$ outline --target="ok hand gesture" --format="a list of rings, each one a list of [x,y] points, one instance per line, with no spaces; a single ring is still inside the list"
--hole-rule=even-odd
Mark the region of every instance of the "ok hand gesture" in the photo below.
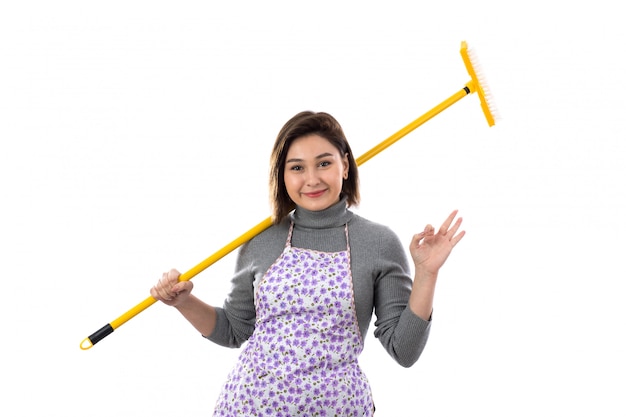
[[[414,235],[410,245],[410,252],[416,269],[429,275],[436,275],[445,262],[454,247],[465,235],[465,231],[458,232],[463,219],[460,217],[452,224],[458,212],[456,209],[448,216],[436,234],[434,227],[429,224],[425,227],[424,231],[418,234]]]

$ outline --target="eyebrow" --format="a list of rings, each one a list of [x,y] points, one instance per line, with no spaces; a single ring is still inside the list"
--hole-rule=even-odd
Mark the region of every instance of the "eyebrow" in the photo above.
[[[325,158],[333,155],[332,153],[326,152],[327,153],[323,153],[315,157],[317,160]],[[286,163],[298,162],[302,162],[303,160],[304,159],[296,158],[292,158],[288,160],[287,159]]]

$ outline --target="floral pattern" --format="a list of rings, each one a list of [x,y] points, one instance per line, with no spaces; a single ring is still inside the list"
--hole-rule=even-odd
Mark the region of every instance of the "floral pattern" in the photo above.
[[[230,373],[218,401],[214,416],[272,416],[276,417],[309,416],[373,416],[373,402],[369,384],[358,364],[358,357],[362,350],[363,344],[357,322],[353,296],[349,244],[345,251],[331,253],[291,247],[292,224],[284,251],[267,272],[256,292],[256,310],[257,318],[255,330],[245,346],[234,369]],[[346,224],[346,240],[349,233]]]

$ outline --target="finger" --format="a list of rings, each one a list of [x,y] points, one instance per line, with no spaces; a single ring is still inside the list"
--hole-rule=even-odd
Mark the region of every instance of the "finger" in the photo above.
[[[189,293],[192,291],[193,287],[193,283],[190,281],[181,281],[173,287],[172,286],[172,290],[176,293],[177,296],[183,293]]]
[[[168,301],[172,298],[168,295],[159,284],[158,284],[151,288],[150,293],[152,297],[158,300],[164,301]]]
[[[164,275],[165,283],[164,288],[168,295],[172,298],[176,296],[178,291],[174,288],[181,282],[179,280],[181,273],[175,269],[172,269],[165,274]]]
[[[150,290],[150,295],[154,298],[158,300],[159,299],[159,295],[157,289],[156,291],[156,287],[152,287]]]
[[[179,282],[180,272],[175,269],[171,269],[167,274],[167,280],[170,282],[171,286],[172,286]]]
[[[453,238],[451,240],[452,247],[456,246],[457,243],[462,239],[465,234],[465,231],[461,231],[460,233]]]
[[[173,275],[172,277],[171,272],[163,273],[161,278],[155,287],[158,294],[161,298],[168,301],[174,298],[174,294],[172,291],[172,287],[178,282],[176,281],[172,282]]]
[[[452,223],[458,212],[458,210],[454,210],[443,223],[439,230],[439,234],[446,235],[450,226]]]
[[[449,230],[448,232],[451,236],[455,236],[455,235],[460,227],[461,224],[463,219],[462,217],[459,217],[454,224]]]
[[[426,232],[424,231],[417,234],[413,235],[411,242],[411,246],[419,246],[424,237]]]

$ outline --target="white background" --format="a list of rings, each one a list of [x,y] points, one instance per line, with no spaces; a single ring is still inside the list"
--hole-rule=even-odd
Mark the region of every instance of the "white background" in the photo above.
[[[624,416],[625,360],[623,285],[625,220],[624,59],[624,25],[618,2],[476,2],[288,2],[38,1],[4,2],[0,8],[0,234],[3,286],[1,305],[1,402],[9,416],[209,416],[221,386],[239,351],[220,348],[201,338],[174,310],[157,303],[87,351],[79,350],[80,341],[145,299],[161,272],[173,267],[186,271],[269,215],[266,186],[270,147],[283,122],[301,110],[327,111],[338,117],[357,157],[463,87],[469,79],[458,50],[463,39],[475,49],[503,120],[489,129],[475,94],[469,95],[361,167],[363,199],[358,213],[392,227],[406,243],[429,222],[438,226],[451,210],[459,208],[467,233],[440,274],[431,339],[418,363],[408,370],[395,364],[370,333],[361,361],[373,387],[378,415],[470,416]],[[207,301],[221,306],[235,262],[233,253],[194,278],[195,292]]]

